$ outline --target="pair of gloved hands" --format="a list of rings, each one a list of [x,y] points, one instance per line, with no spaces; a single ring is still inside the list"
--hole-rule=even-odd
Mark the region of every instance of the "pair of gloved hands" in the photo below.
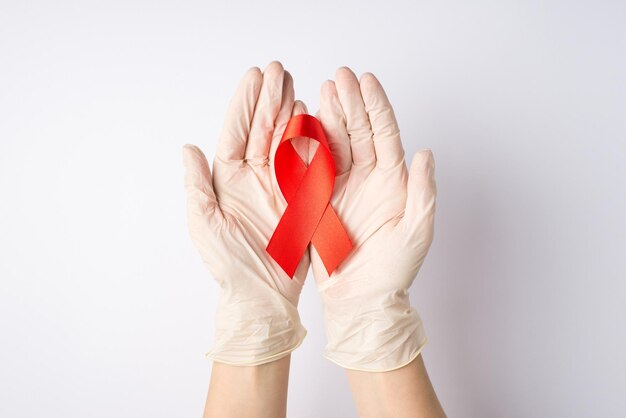
[[[430,150],[419,151],[414,157],[408,173],[394,112],[380,83],[371,73],[365,73],[359,81],[350,69],[343,67],[337,70],[335,80],[322,84],[319,118],[325,131],[336,167],[335,187],[331,202],[355,247],[330,277],[314,247],[310,245],[291,280],[266,251],[266,246],[287,205],[276,182],[272,160],[288,120],[293,116],[307,112],[305,105],[294,99],[293,79],[280,63],[272,61],[262,73],[257,67],[247,71],[231,101],[211,171],[202,150],[192,145],[184,146],[185,182],[188,198],[188,223],[191,236],[208,268],[221,287],[214,348],[206,355],[216,361],[237,365],[258,365],[283,357],[300,345],[306,334],[297,311],[299,297],[310,264],[322,299],[328,343],[324,356],[345,368],[369,371],[393,370],[411,362],[418,355],[426,340],[421,320],[410,304],[408,291],[432,243],[435,205],[434,161]],[[303,161],[307,162],[315,151],[305,137],[292,141]]]

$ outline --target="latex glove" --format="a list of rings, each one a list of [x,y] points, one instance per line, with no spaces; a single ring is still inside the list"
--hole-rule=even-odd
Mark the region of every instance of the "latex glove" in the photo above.
[[[236,365],[258,365],[283,357],[300,345],[307,332],[300,321],[297,309],[298,300],[309,265],[309,256],[303,257],[292,281],[264,250],[287,204],[275,181],[272,159],[288,120],[294,114],[307,112],[304,103],[294,100],[293,80],[279,62],[272,62],[263,73],[257,68],[251,68],[244,76],[230,104],[213,163],[213,177],[204,154],[196,146],[186,145],[182,151],[186,168],[185,185],[187,193],[188,223],[190,235],[202,258],[222,289],[216,316],[217,325],[214,346],[207,356],[218,362]],[[307,144],[294,144],[306,161]]]
[[[408,174],[404,159],[404,152],[393,110],[381,85],[372,74],[364,74],[359,82],[351,70],[344,67],[337,70],[335,82],[327,80],[322,87],[319,115],[335,160],[337,177],[331,202],[355,246],[353,251],[329,277],[314,247],[310,246],[312,268],[322,300],[328,342],[325,351],[325,357],[345,368],[368,371],[393,370],[409,363],[417,356],[427,340],[419,315],[410,305],[408,291],[427,253],[433,238],[435,203],[434,161],[431,151],[425,150],[416,154]]]

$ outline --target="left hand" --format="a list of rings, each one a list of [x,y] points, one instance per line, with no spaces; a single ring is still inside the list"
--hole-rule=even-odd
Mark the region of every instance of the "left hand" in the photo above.
[[[344,67],[337,70],[335,81],[328,81],[322,86],[319,117],[326,134],[336,167],[335,187],[331,202],[354,245],[353,251],[329,277],[314,246],[310,246],[312,268],[322,300],[328,341],[325,356],[346,368],[370,371],[392,370],[410,362],[418,355],[426,340],[421,321],[415,309],[410,306],[408,291],[428,251],[433,238],[435,203],[434,161],[431,150],[420,151],[414,156],[410,171],[406,167],[400,133],[391,104],[378,80],[370,73],[364,74],[359,81],[350,69]]]

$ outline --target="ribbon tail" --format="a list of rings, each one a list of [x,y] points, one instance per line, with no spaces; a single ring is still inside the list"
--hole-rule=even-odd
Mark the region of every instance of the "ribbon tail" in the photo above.
[[[330,204],[326,208],[314,235],[311,241],[321,258],[329,276],[333,273],[333,272],[343,261],[353,249],[353,245],[344,227]]]

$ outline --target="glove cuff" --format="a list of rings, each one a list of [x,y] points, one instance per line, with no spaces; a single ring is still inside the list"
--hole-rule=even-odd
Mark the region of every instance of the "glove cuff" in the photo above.
[[[410,307],[407,298],[405,303],[388,304],[383,300],[378,300],[376,304],[369,303],[356,306],[350,313],[343,306],[340,313],[325,305],[325,319],[328,341],[324,354],[326,358],[346,369],[374,372],[390,371],[405,366],[417,357],[427,342],[426,334],[420,317],[416,310]],[[394,299],[398,302],[395,297],[386,298],[387,302]]]
[[[211,350],[206,353],[206,357],[219,362],[232,365],[253,366],[262,364],[277,360],[289,354],[301,344],[307,332],[301,323],[297,309],[291,302],[274,289],[267,288],[267,295],[246,298],[226,289],[222,292],[216,317],[216,325],[215,341]]]

